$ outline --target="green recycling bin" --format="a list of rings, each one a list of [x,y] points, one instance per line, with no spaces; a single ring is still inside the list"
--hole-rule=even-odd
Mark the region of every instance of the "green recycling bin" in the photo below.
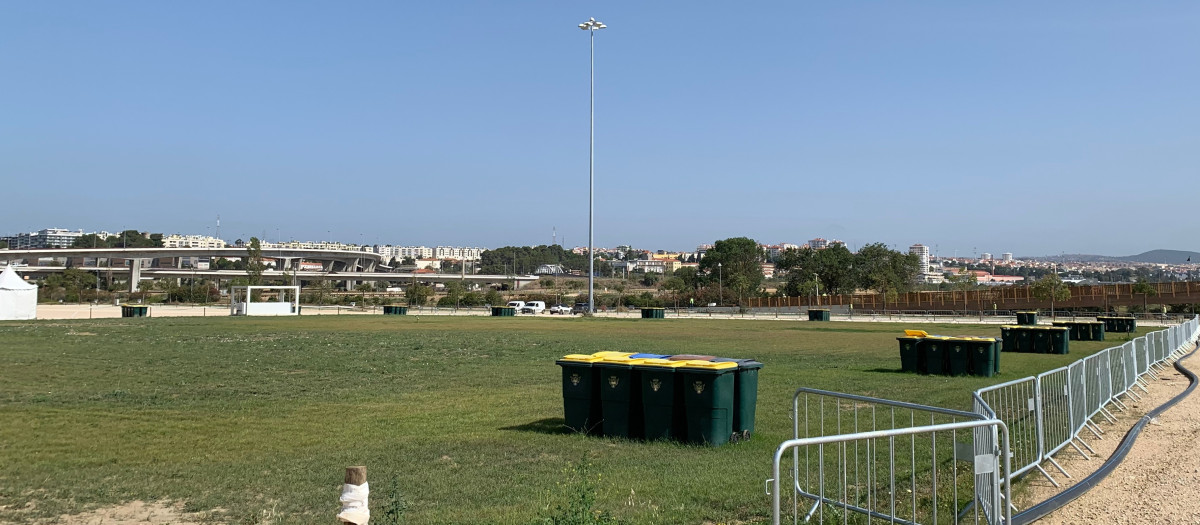
[[[686,361],[684,366],[677,369],[682,380],[687,427],[687,438],[688,442],[713,446],[719,446],[729,442],[733,433],[733,423],[735,378],[738,364],[732,362]]]
[[[1016,331],[1014,326],[1000,326],[1001,334],[1002,347],[1004,351],[1016,351],[1017,346],[1016,341]]]
[[[967,375],[970,371],[970,363],[971,349],[974,343],[973,338],[950,338],[946,340],[946,355],[947,371],[949,375],[954,376]]]
[[[572,354],[555,361],[562,369],[562,385],[565,426],[577,432],[600,434],[602,414],[599,389],[598,370],[593,364],[603,358],[588,355]]]
[[[491,310],[491,316],[496,317],[515,317],[515,307],[499,306],[493,306]]]
[[[603,436],[636,439],[643,437],[643,416],[639,375],[632,367],[636,364],[640,364],[645,360],[619,356],[606,356],[592,364],[598,369]]]
[[[1090,340],[1097,341],[1105,341],[1105,323],[1097,321],[1097,322],[1088,323],[1090,330]]]
[[[682,383],[677,369],[686,364],[686,361],[671,361],[666,359],[648,358],[632,367],[638,372],[641,391],[644,436],[647,440],[670,439],[686,440],[687,432]]]
[[[1051,353],[1051,341],[1050,330],[1045,327],[1041,327],[1035,328],[1031,327],[1027,329],[1031,332],[1031,338],[1032,346],[1031,351],[1037,353]]]
[[[149,307],[144,305],[127,305],[121,305],[122,317],[149,317]]]
[[[924,350],[925,360],[925,367],[922,371],[922,373],[934,375],[945,375],[947,372],[947,354],[949,343],[949,337],[939,336],[927,336],[922,346]]]
[[[1060,327],[1065,327],[1069,329],[1068,335],[1073,340],[1083,340],[1081,334],[1080,325],[1079,323],[1062,321],[1054,321],[1051,326]]]
[[[811,309],[811,307],[808,311],[809,321],[830,321],[830,310],[826,309]]]
[[[993,338],[985,338],[978,337],[974,338],[970,338],[970,374],[975,376],[990,377],[998,373],[998,364],[999,352],[997,348],[997,340]]]
[[[1037,311],[1028,311],[1026,312],[1016,312],[1018,326],[1019,325],[1037,325]]]
[[[383,315],[407,315],[408,306],[391,305],[385,305],[383,308]]]
[[[1048,341],[1049,345],[1047,349],[1047,353],[1058,354],[1069,354],[1069,328],[1065,327],[1045,327],[1042,329],[1048,333]]]
[[[924,356],[922,346],[924,337],[898,337],[900,349],[901,367],[902,371],[909,372],[920,373],[924,366],[923,360]]]
[[[641,318],[646,319],[665,319],[665,308],[641,308]]]
[[[735,377],[735,383],[733,421],[733,435],[737,441],[748,439],[753,435],[755,424],[759,370],[763,367],[763,363],[753,359],[714,358],[712,362],[735,362],[738,366]]]
[[[1132,333],[1136,331],[1136,319],[1131,317],[1129,318],[1124,318],[1124,324],[1125,332]]]
[[[1014,327],[1015,345],[1014,351],[1024,353],[1028,353],[1033,351],[1033,346],[1032,331],[1026,327]]]

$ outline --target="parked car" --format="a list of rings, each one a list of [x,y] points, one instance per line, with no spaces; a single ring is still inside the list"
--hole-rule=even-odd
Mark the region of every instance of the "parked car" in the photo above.
[[[542,301],[528,301],[530,302],[525,302],[523,307],[519,310],[523,313],[532,314],[539,314],[543,313],[546,309],[545,303]]]
[[[516,313],[520,313],[526,304],[522,301],[509,301],[506,305],[506,307],[510,307],[514,309]]]
[[[570,315],[572,312],[572,307],[562,304],[557,304],[549,307],[549,313],[553,315],[554,314]]]
[[[584,314],[588,313],[589,306],[587,302],[578,302],[574,304],[571,310],[571,314]]]

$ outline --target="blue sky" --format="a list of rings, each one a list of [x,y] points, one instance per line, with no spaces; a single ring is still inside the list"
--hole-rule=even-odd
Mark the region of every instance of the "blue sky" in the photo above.
[[[1155,248],[1200,250],[1200,96],[1200,2],[1074,2],[143,2],[6,2],[0,10],[0,177],[6,184],[0,234],[51,227],[211,234],[218,213],[225,239],[251,236],[398,244],[497,246],[550,243],[554,228],[567,245],[587,245],[588,36],[575,26],[592,15],[609,26],[596,35],[596,245],[688,250],[700,243],[744,234],[767,244],[836,237],[855,247],[874,241],[902,247],[921,241],[944,255],[1013,252],[1019,256],[1067,253],[1132,254]]]

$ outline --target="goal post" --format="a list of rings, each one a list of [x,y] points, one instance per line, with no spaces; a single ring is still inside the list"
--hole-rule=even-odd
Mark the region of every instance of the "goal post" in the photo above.
[[[231,286],[230,293],[231,316],[272,316],[299,315],[299,306],[300,286]],[[266,300],[255,300],[256,296],[266,297]]]

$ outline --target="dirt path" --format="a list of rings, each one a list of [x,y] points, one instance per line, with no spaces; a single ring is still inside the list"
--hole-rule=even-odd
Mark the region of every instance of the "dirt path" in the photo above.
[[[1200,390],[1194,392],[1146,426],[1123,462],[1092,490],[1037,523],[1050,525],[1087,523],[1140,524],[1152,523],[1200,525]],[[1143,399],[1131,403],[1127,413],[1116,412],[1118,424],[1102,424],[1103,440],[1099,440],[1085,430],[1081,435],[1098,455],[1087,461],[1069,447],[1055,457],[1074,478],[1067,479],[1049,464],[1046,468],[1064,488],[1093,472],[1115,449],[1125,434],[1141,416],[1183,391],[1188,384],[1187,378],[1170,367],[1157,381],[1150,380],[1149,395],[1137,390]],[[1029,488],[1016,499],[1023,509],[1033,503],[1045,500],[1058,492],[1043,477],[1029,482]],[[1200,371],[1200,353],[1184,361],[1183,365],[1193,371]]]

